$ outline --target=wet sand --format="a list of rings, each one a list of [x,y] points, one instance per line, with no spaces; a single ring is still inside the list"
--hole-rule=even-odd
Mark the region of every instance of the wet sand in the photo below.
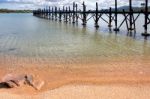
[[[5,58],[1,56],[0,63],[0,78],[7,74],[30,74],[34,76],[34,79],[39,79],[45,81],[44,87],[39,91],[36,90],[30,86],[24,86],[16,88],[10,89],[1,88],[0,91],[1,92],[0,97],[2,99],[9,99],[11,96],[11,99],[48,99],[50,98],[57,99],[100,99],[98,98],[106,99],[150,99],[149,91],[150,93],[150,70],[149,65],[150,67],[149,57],[142,58],[140,57],[131,57],[120,59],[119,58],[108,60],[93,59],[92,61],[85,61],[73,62],[68,60],[59,62],[55,60],[50,59],[46,61],[47,60],[40,61],[37,59],[24,58],[20,58],[5,56]]]

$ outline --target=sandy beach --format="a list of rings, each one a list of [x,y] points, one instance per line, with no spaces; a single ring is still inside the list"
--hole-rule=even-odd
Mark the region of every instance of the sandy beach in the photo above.
[[[149,58],[143,59],[137,57],[136,59],[131,57],[127,59],[112,59],[112,61],[109,60],[108,62],[103,61],[99,62],[96,60],[92,60],[92,62],[84,62],[74,64],[72,63],[58,62],[60,63],[54,62],[44,62],[36,61],[25,58],[18,58],[20,59],[13,57],[5,57],[6,58],[1,58],[0,77],[2,78],[4,75],[9,74],[18,74],[16,75],[25,74],[30,74],[34,76],[34,79],[39,79],[45,81],[45,84],[40,91],[35,90],[35,89],[30,86],[23,86],[15,88],[9,89],[8,89],[1,87],[0,92],[0,98],[3,99],[50,99],[48,98],[57,99],[112,99],[149,99],[150,97],[149,93],[150,91],[150,83],[149,85],[150,79],[150,70],[149,66],[150,66]],[[5,61],[8,58],[9,62]]]
[[[52,90],[42,93],[41,93],[37,95],[19,95],[3,92],[2,91],[0,95],[1,99],[51,99],[49,98],[56,99],[134,99],[149,99],[150,95],[149,96],[150,89],[150,85],[142,85],[138,84],[134,85],[120,85],[116,84],[118,85],[103,85],[99,86],[91,85],[73,85],[63,86],[63,87]]]
[[[49,21],[34,17],[30,14],[6,14],[0,16],[1,23],[0,42],[0,82],[2,82],[2,78],[7,74],[18,75],[32,75],[33,79],[42,81],[46,82],[45,83],[40,90],[36,90],[31,86],[25,85],[9,89],[2,86],[0,86],[0,99],[149,99],[150,97],[150,44],[149,40],[137,39],[126,36],[118,35],[114,33],[102,33],[95,29],[88,31],[88,28],[78,28],[81,26],[74,26],[70,24],[60,23],[53,21]],[[138,23],[141,24],[142,20]]]

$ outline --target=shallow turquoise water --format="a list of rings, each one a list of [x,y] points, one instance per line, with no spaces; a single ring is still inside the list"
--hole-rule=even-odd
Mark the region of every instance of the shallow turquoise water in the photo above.
[[[93,24],[89,24],[86,29],[80,25],[75,25],[63,23],[59,23],[59,22],[42,19],[32,16],[32,14],[0,14],[0,55],[11,55],[19,57],[26,57],[49,58],[88,58],[105,58],[122,57],[136,56],[145,57],[150,56],[150,45],[149,40],[145,40],[139,35],[137,35],[137,40],[132,37],[128,37],[124,31],[120,32],[120,34],[110,33],[108,32],[110,31],[105,30],[105,25],[104,25],[98,30],[94,30],[96,29],[92,28]]]

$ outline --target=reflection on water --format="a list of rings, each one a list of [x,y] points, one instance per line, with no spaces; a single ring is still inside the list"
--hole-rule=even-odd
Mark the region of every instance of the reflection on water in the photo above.
[[[87,27],[83,27],[79,24],[71,25],[73,24],[69,23],[67,24],[63,22],[61,23],[53,21],[47,20],[42,19],[34,17],[30,14],[0,14],[0,55],[13,55],[19,57],[34,57],[43,58],[41,57],[48,58],[59,58],[63,59],[68,58],[75,58],[79,59],[84,58],[97,58],[99,59],[104,58],[123,57],[135,56],[146,57],[150,55],[150,45],[149,40],[145,41],[144,39],[135,39],[132,37],[128,36],[124,36],[120,34],[113,33],[113,30],[112,32],[106,31],[103,33],[100,32],[102,28],[98,29],[91,28],[91,26]]]

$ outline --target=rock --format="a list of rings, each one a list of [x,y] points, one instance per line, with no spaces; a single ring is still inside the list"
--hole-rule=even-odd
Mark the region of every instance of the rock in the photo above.
[[[35,81],[37,82],[33,82],[33,87],[37,90],[41,90],[42,86],[43,87],[45,83],[44,81]]]
[[[9,74],[5,75],[2,79],[2,83],[9,87],[9,88],[13,88],[19,86],[23,86],[21,85],[27,84],[31,86],[37,90],[40,90],[43,86],[45,83],[44,81],[36,80],[34,80],[32,75],[18,75],[20,76],[16,75]]]
[[[21,76],[23,75],[19,76],[18,76],[13,80],[15,84],[16,82],[17,86],[21,86],[24,85],[26,81],[25,76]]]
[[[33,79],[33,76],[31,75],[26,75],[26,78],[25,76],[27,83],[28,84],[37,90],[39,90],[43,87],[44,83],[44,81],[40,81]]]
[[[15,76],[11,74],[9,74],[5,75],[2,79],[2,82],[7,82],[15,79],[16,77]]]
[[[9,88],[13,88],[17,86],[14,82],[10,81],[5,82],[2,84],[4,84]]]
[[[25,77],[27,84],[28,84],[32,86],[34,85],[32,85],[33,83],[33,76],[31,75],[26,75]]]
[[[5,83],[9,82],[10,84],[10,80],[12,84],[13,83],[17,85],[18,86],[22,86],[25,82],[25,75],[20,75],[18,76],[10,74],[8,74],[2,78],[2,82],[7,82]]]

